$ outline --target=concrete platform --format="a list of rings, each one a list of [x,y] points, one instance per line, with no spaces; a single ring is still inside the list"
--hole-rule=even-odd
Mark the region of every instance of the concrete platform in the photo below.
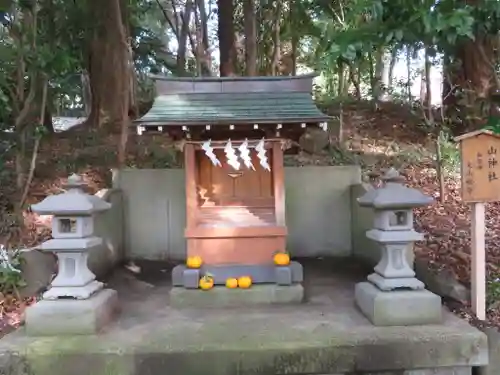
[[[119,304],[118,295],[115,290],[108,289],[104,289],[99,291],[86,300],[73,300],[69,299],[57,300],[42,300],[31,306],[26,310],[25,329],[26,333],[31,336],[58,335],[86,335],[99,333],[106,325],[110,324],[119,312]]]
[[[169,268],[144,268],[140,278],[122,272],[115,277],[110,286],[118,290],[122,308],[120,318],[102,334],[97,336],[28,337],[23,329],[7,335],[0,342],[0,373],[11,375],[53,375],[56,368],[57,375],[157,375],[166,374],[213,375],[336,374],[390,373],[403,374],[405,370],[419,369],[415,374],[444,374],[439,372],[422,372],[421,369],[469,368],[486,364],[488,360],[487,338],[484,334],[448,312],[443,312],[443,324],[411,327],[375,327],[359,312],[354,302],[354,283],[364,280],[367,275],[346,262],[323,260],[316,262],[301,262],[304,266],[306,303],[293,305],[208,309],[173,309],[169,301]]]
[[[376,326],[404,326],[415,325],[438,324],[442,322],[442,311],[441,298],[437,295],[427,290],[382,291],[369,282],[362,282],[355,285],[355,300],[357,305],[366,317]]]
[[[300,284],[296,284],[288,286],[281,286],[274,284],[257,284],[248,289],[229,289],[223,286],[217,286],[210,290],[206,291],[199,289],[186,289],[182,287],[173,287],[170,291],[170,303],[172,307],[179,308],[214,308],[277,304],[297,304],[302,302],[304,298],[304,287]]]

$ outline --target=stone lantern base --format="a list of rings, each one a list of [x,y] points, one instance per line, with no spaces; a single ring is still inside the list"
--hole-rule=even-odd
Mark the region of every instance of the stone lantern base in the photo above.
[[[355,287],[355,302],[364,315],[376,326],[409,326],[414,325],[437,324],[441,323],[442,319],[442,311],[441,298],[437,295],[425,289],[417,290],[399,290],[385,291],[381,290],[369,282],[360,282]]]
[[[77,335],[90,335],[98,333],[106,325],[110,323],[119,312],[119,304],[117,292],[111,289],[102,289],[91,296],[87,299],[70,299],[42,300],[31,306],[26,311],[26,318],[25,325],[27,334],[33,336]]]

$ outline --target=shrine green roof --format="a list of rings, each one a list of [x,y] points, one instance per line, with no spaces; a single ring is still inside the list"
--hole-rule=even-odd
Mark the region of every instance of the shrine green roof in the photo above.
[[[316,106],[309,93],[301,92],[254,92],[252,93],[198,93],[163,95],[157,97],[150,111],[137,121],[142,125],[192,125],[254,123],[260,124],[269,123],[285,123],[318,122],[328,121],[329,117],[321,112]]]
[[[321,112],[316,106],[311,96],[313,75],[290,77],[235,77],[183,78],[155,77],[157,95],[150,110],[141,118],[134,121],[134,125],[152,126],[249,124],[298,123],[317,123],[329,121],[330,117]]]

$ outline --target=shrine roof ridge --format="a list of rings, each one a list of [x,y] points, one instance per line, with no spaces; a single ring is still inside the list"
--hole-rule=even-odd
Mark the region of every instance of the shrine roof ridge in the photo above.
[[[482,134],[489,135],[500,138],[500,135],[489,129],[484,128],[478,130],[469,132],[453,138],[455,142],[459,142],[469,138],[471,138]]]
[[[233,82],[242,81],[284,81],[304,79],[311,79],[316,77],[320,74],[314,73],[309,73],[301,75],[293,76],[240,76],[218,77],[209,76],[203,77],[184,77],[168,76],[149,74],[148,77],[156,81],[189,82],[220,82],[227,81],[225,82],[235,81]]]
[[[158,76],[151,76],[155,85],[156,97],[168,95],[174,95],[183,94],[187,95],[206,94],[229,94],[236,93],[240,94],[257,93],[288,93],[299,92],[312,94],[313,88],[313,78],[317,75],[313,74],[308,75],[292,76],[265,76],[243,77],[180,77]]]

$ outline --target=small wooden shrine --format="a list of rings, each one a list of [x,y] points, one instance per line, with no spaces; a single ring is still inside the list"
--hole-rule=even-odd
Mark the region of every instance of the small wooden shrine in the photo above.
[[[330,118],[317,109],[311,97],[313,75],[293,77],[168,78],[155,76],[157,95],[149,112],[134,122],[139,134],[151,132],[166,132],[181,145],[185,159],[187,221],[185,231],[187,246],[187,265],[175,267],[173,274],[173,284],[177,287],[210,289],[213,285],[224,284],[229,288],[239,285],[235,281],[243,277],[246,285],[265,283],[288,285],[302,281],[302,269],[298,263],[290,262],[286,249],[286,236],[284,174],[283,156],[290,139],[298,139],[308,126],[321,127],[326,131],[327,122]],[[211,278],[208,287],[200,280],[207,275]],[[276,264],[282,267],[278,272]]]

